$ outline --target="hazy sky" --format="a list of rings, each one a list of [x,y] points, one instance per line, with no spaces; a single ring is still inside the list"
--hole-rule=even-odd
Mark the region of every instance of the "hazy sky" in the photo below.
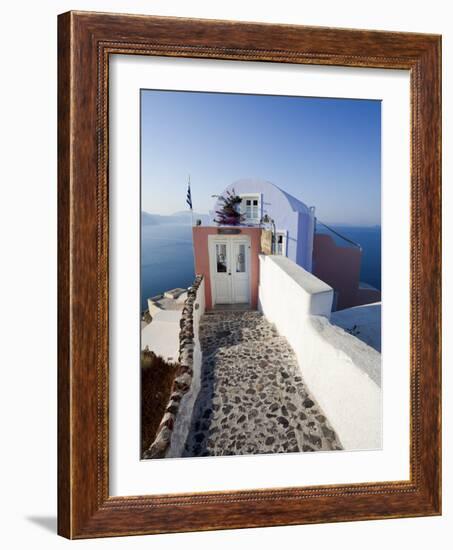
[[[272,182],[310,206],[315,206],[317,218],[328,223],[349,223],[353,225],[380,225],[381,207],[380,187],[381,123],[381,105],[379,101],[185,92],[142,90],[142,209],[151,213],[168,214],[186,209],[187,174],[191,176],[193,208],[197,213],[206,213],[213,208],[214,200],[211,195],[220,193],[233,181],[244,178],[261,178]]]

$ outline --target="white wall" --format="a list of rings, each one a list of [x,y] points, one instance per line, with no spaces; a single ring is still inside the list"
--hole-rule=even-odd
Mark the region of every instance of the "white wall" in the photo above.
[[[194,342],[195,345],[193,357],[193,373],[192,382],[190,388],[181,400],[176,419],[171,439],[171,444],[166,456],[167,458],[174,457],[180,457],[183,451],[184,447],[190,427],[194,405],[200,389],[201,381],[201,375],[202,355],[199,337],[199,330],[200,320],[205,311],[205,283],[204,277],[198,289],[193,311],[193,320]]]
[[[444,399],[444,515],[440,517],[357,522],[152,536],[70,542],[56,536],[56,278],[57,268],[56,245],[56,77],[56,14],[66,10],[76,9],[313,25],[443,33],[444,101],[443,151],[452,151],[453,125],[452,107],[453,87],[453,32],[450,3],[443,0],[400,2],[381,0],[378,5],[351,0],[314,2],[296,2],[289,0],[269,3],[234,0],[211,2],[203,0],[44,0],[35,3],[19,0],[3,4],[2,16],[4,24],[0,38],[4,55],[2,60],[1,119],[0,137],[5,154],[0,165],[2,188],[0,224],[2,238],[2,264],[10,267],[1,272],[1,364],[11,367],[2,369],[0,408],[2,423],[1,513],[3,520],[2,538],[4,546],[12,550],[29,546],[51,550],[64,548],[103,549],[144,549],[169,550],[180,544],[187,550],[215,548],[219,550],[255,546],[261,549],[301,546],[325,550],[335,547],[353,550],[407,547],[418,550],[434,547],[442,550],[450,547],[453,516],[453,472],[448,466],[453,461],[453,399]],[[443,321],[446,332],[453,324],[452,284],[453,276],[453,185],[444,187],[444,262],[445,276]],[[444,154],[444,181],[453,182],[453,156]],[[453,363],[452,338],[444,337],[443,349],[445,366]],[[446,367],[442,383],[448,393],[453,390],[453,370]],[[39,321],[27,318],[30,290],[33,294],[34,311],[39,313]],[[25,364],[18,358],[25,347],[34,354],[34,360]],[[24,325],[31,322],[29,329],[24,337]]]
[[[162,310],[158,309],[151,322],[146,325],[141,331],[141,350],[147,347],[157,355],[159,355],[169,362],[177,362],[179,353],[179,336],[180,328],[179,324],[181,318],[182,310]]]
[[[259,307],[270,322],[274,323],[280,334],[286,337],[296,354],[301,372],[308,387],[328,418],[340,439],[344,449],[350,450],[382,448],[382,404],[380,388],[367,373],[380,369],[380,354],[339,327],[334,327],[328,322],[334,291],[327,285],[286,258],[261,255],[260,263]]]
[[[295,336],[290,338],[295,340],[304,334],[305,322],[301,324],[301,319],[305,320],[310,315],[324,315],[329,318],[333,299],[333,289],[328,285],[296,264],[288,258],[281,256],[260,255],[259,307],[263,309],[265,315],[286,335],[290,335],[295,331]]]
[[[300,341],[295,351],[305,380],[339,436],[344,448],[348,450],[372,450],[382,448],[382,400],[381,389],[368,373],[380,372],[381,362],[381,355],[373,349],[341,329],[330,324],[324,316],[313,316],[308,319],[308,326],[305,332],[305,339]]]

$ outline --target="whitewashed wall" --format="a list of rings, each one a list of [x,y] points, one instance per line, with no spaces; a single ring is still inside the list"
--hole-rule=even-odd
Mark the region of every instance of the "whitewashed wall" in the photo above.
[[[302,322],[310,315],[323,315],[329,318],[333,299],[333,289],[328,285],[304,269],[288,258],[281,256],[260,255],[260,264],[259,304],[264,308],[263,312],[270,321],[275,323],[277,327],[287,338],[296,340],[300,338],[306,328],[306,323]]]
[[[198,289],[193,311],[193,330],[194,334],[193,373],[190,389],[182,397],[171,439],[171,443],[165,457],[181,457],[184,450],[184,446],[189,432],[192,416],[194,404],[200,390],[201,378],[202,353],[199,338],[199,327],[201,318],[205,311],[205,283],[204,277]]]
[[[345,449],[377,449],[382,447],[382,407],[380,386],[369,375],[380,368],[381,357],[379,353],[340,328],[332,326],[329,320],[334,291],[327,285],[286,258],[275,256],[260,256],[260,268],[259,307],[268,320],[274,324],[281,335],[287,338],[296,355],[304,380],[336,431]]]

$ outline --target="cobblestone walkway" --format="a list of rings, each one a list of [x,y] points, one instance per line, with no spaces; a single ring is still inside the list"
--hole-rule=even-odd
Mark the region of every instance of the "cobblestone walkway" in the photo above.
[[[333,430],[314,399],[308,392],[300,373],[294,353],[284,337],[279,336],[273,326],[257,311],[235,312],[218,311],[205,314],[200,325],[200,337],[203,354],[201,389],[195,405],[193,419],[185,450],[185,456],[208,456],[328,450],[340,450],[341,446]]]

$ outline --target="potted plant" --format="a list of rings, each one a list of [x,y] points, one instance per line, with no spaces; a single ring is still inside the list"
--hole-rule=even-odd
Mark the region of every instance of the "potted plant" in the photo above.
[[[244,221],[245,217],[240,211],[239,207],[242,200],[235,192],[234,189],[231,191],[227,191],[225,195],[219,197],[219,202],[222,204],[221,209],[216,211],[216,217],[215,222],[220,225],[240,225]]]

